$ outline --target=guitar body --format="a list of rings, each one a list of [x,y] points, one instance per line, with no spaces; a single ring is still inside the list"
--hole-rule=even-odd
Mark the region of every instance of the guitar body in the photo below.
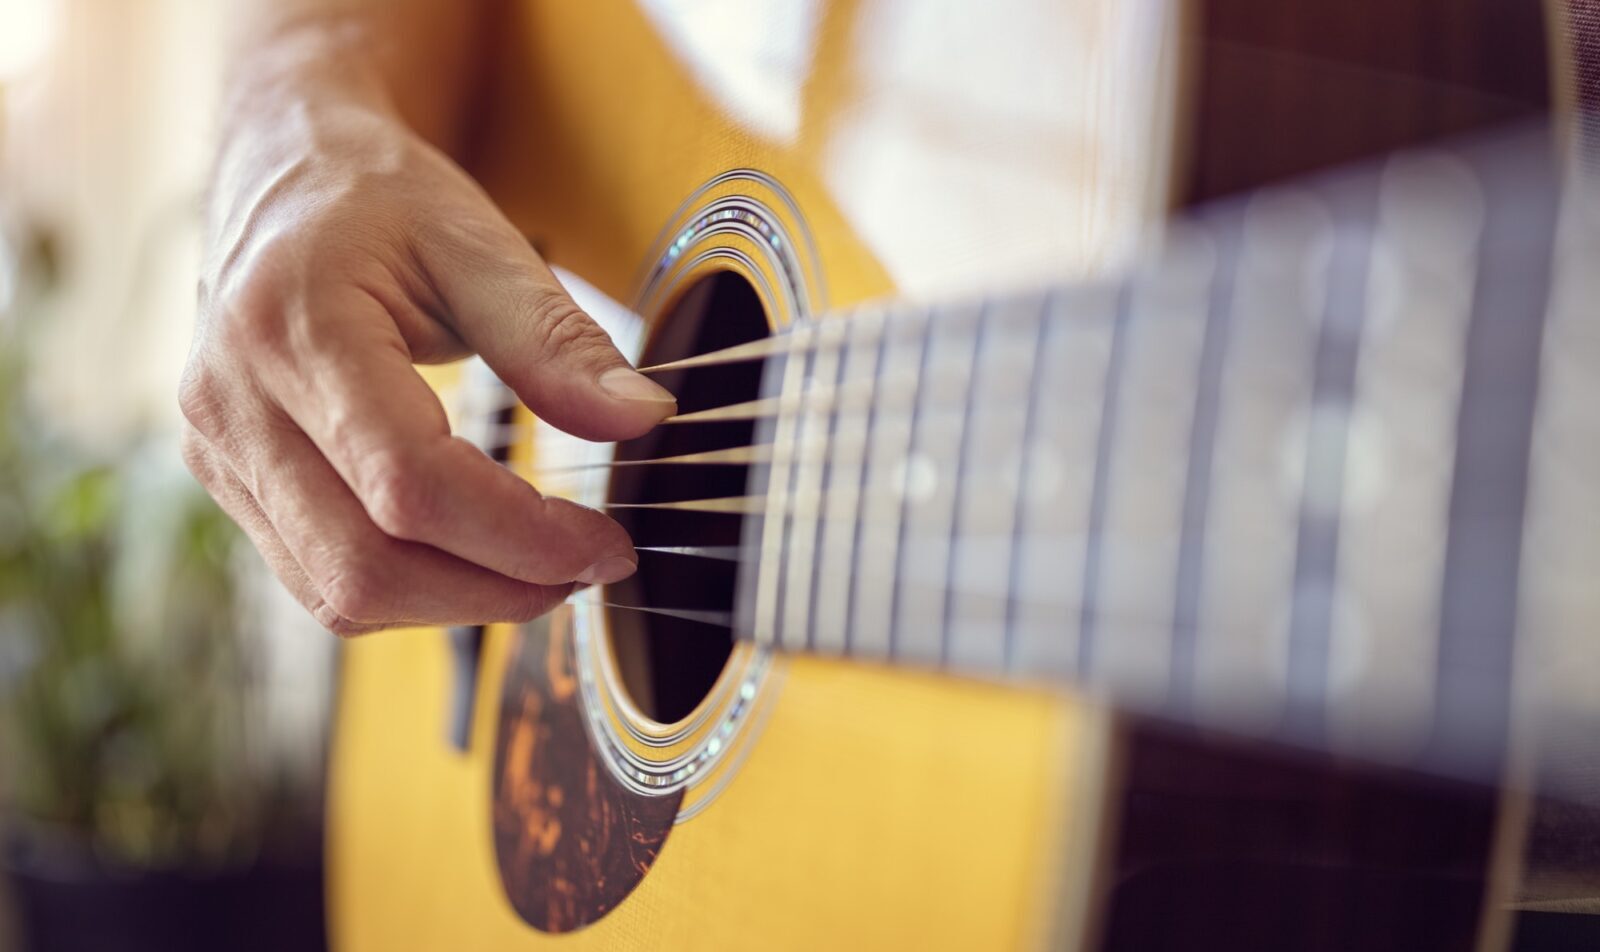
[[[396,632],[350,642],[342,671],[329,817],[333,935],[339,949],[1190,948],[1245,941],[1257,948],[1502,948],[1499,872],[1517,845],[1498,792],[1170,735],[1043,684],[987,682],[891,665],[792,655],[722,639],[690,697],[659,719],[625,649],[640,627],[590,600],[527,626],[493,626],[484,633]],[[1486,2],[1455,14],[1462,33],[1498,33],[1508,52],[1369,44],[1417,79],[1383,91],[1389,110],[1341,131],[1307,105],[1370,94],[1371,69],[1331,66],[1313,56],[1362,58],[1362,22],[1385,5],[1095,0],[1021,5],[1003,16],[983,5],[894,2],[723,4],[509,3],[502,60],[474,172],[548,259],[642,316],[629,356],[689,356],[697,348],[673,327],[705,282],[730,273],[770,326],[881,298],[931,301],[1109,274],[1134,258],[1176,208],[1303,170],[1538,110],[1544,105],[1543,19]],[[524,440],[509,448],[513,464],[539,466],[544,442]],[[1256,119],[1275,124],[1267,143],[1241,103],[1267,82]],[[1289,858],[1249,839],[1265,828],[1302,853]],[[669,579],[673,561],[646,558],[641,573]],[[445,396],[464,384],[456,367],[436,373]],[[1469,90],[1432,109],[1443,79]],[[571,494],[598,505],[607,489],[587,484]]]

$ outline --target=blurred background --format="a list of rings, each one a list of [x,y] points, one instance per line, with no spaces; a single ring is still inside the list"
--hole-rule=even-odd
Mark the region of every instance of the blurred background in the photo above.
[[[321,943],[321,799],[335,645],[274,587],[254,554],[184,470],[177,454],[175,390],[192,323],[203,181],[209,158],[225,4],[191,0],[0,0],[0,950],[105,948],[112,937],[145,936],[150,948],[211,947],[207,931],[227,927],[230,948],[313,948]]]

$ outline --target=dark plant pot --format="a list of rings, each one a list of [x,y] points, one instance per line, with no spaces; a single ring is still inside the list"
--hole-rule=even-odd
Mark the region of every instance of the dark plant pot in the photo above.
[[[326,946],[322,863],[263,861],[249,867],[211,872],[180,870],[146,871],[111,870],[79,856],[49,855],[13,844],[5,851],[4,866],[22,952],[182,952],[223,949],[239,952],[279,952],[283,950],[323,950]]]

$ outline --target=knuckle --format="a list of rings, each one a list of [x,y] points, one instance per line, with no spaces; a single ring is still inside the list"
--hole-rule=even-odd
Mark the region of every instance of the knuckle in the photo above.
[[[223,473],[225,465],[219,462],[206,439],[192,427],[184,427],[180,440],[180,453],[185,466],[199,485],[221,503],[228,488],[228,480]]]
[[[349,638],[379,629],[381,626],[354,621],[340,614],[324,601],[319,600],[309,608],[316,621],[331,633],[341,638]]]
[[[357,556],[344,558],[338,562],[319,586],[323,605],[330,615],[355,624],[368,625],[385,621],[390,599],[388,587],[382,573],[374,569],[371,561]]]
[[[183,428],[180,438],[180,450],[181,456],[188,470],[199,479],[204,480],[211,471],[209,451],[204,438],[194,426],[188,426]]]
[[[219,277],[214,287],[202,291],[204,324],[208,325],[223,352],[248,360],[264,355],[285,354],[295,341],[297,329],[296,317],[301,316],[312,289],[311,285],[314,275],[340,272],[328,266],[341,254],[347,254],[348,242],[325,248],[308,236],[309,226],[260,241],[230,272]]]
[[[237,354],[248,355],[279,352],[287,345],[288,329],[279,305],[266,291],[258,290],[258,286],[247,286],[231,299],[222,316],[219,329],[219,336],[225,348]]]
[[[412,541],[422,541],[435,527],[440,508],[438,488],[413,454],[392,451],[377,455],[368,465],[362,483],[362,500],[370,518],[386,534],[392,537]]]
[[[594,536],[567,532],[561,524],[561,510],[566,508],[566,500],[529,493],[524,498],[528,514],[540,532],[538,544],[517,547],[515,551],[507,554],[507,563],[498,567],[505,575],[525,583],[541,587],[564,584],[591,562],[584,555],[595,542]],[[557,499],[558,511],[552,512],[551,499]]]
[[[552,292],[542,296],[532,305],[531,322],[535,351],[546,355],[558,353],[569,356],[573,354],[596,353],[609,349],[609,342],[603,331],[566,295]]]
[[[485,257],[485,246],[484,223],[478,216],[463,213],[462,209],[457,208],[450,214],[421,214],[413,224],[420,241],[434,253],[443,256],[452,262],[482,261]]]
[[[514,609],[506,621],[519,624],[528,622],[546,613],[554,603],[560,600],[553,595],[552,591],[542,586],[530,586],[524,600]],[[564,586],[557,589],[563,592],[571,586]]]
[[[179,386],[178,401],[180,411],[193,429],[185,432],[185,458],[189,459],[190,435],[209,435],[216,432],[222,421],[221,389],[214,371],[205,363],[192,363],[186,369]]]

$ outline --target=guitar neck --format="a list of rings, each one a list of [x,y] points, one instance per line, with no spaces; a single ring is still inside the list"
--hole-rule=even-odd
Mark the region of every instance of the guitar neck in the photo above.
[[[1293,184],[1204,210],[1175,227],[1157,260],[1120,281],[941,307],[873,308],[796,327],[766,373],[772,462],[755,475],[765,517],[750,520],[737,626],[742,636],[785,650],[849,655],[981,675],[1072,683],[1147,713],[1435,768],[1493,774],[1520,725],[1588,724],[1599,713],[1600,643],[1588,636],[1600,613],[1589,583],[1600,574],[1600,338],[1593,315],[1600,230],[1592,205],[1564,199],[1540,130]]]

